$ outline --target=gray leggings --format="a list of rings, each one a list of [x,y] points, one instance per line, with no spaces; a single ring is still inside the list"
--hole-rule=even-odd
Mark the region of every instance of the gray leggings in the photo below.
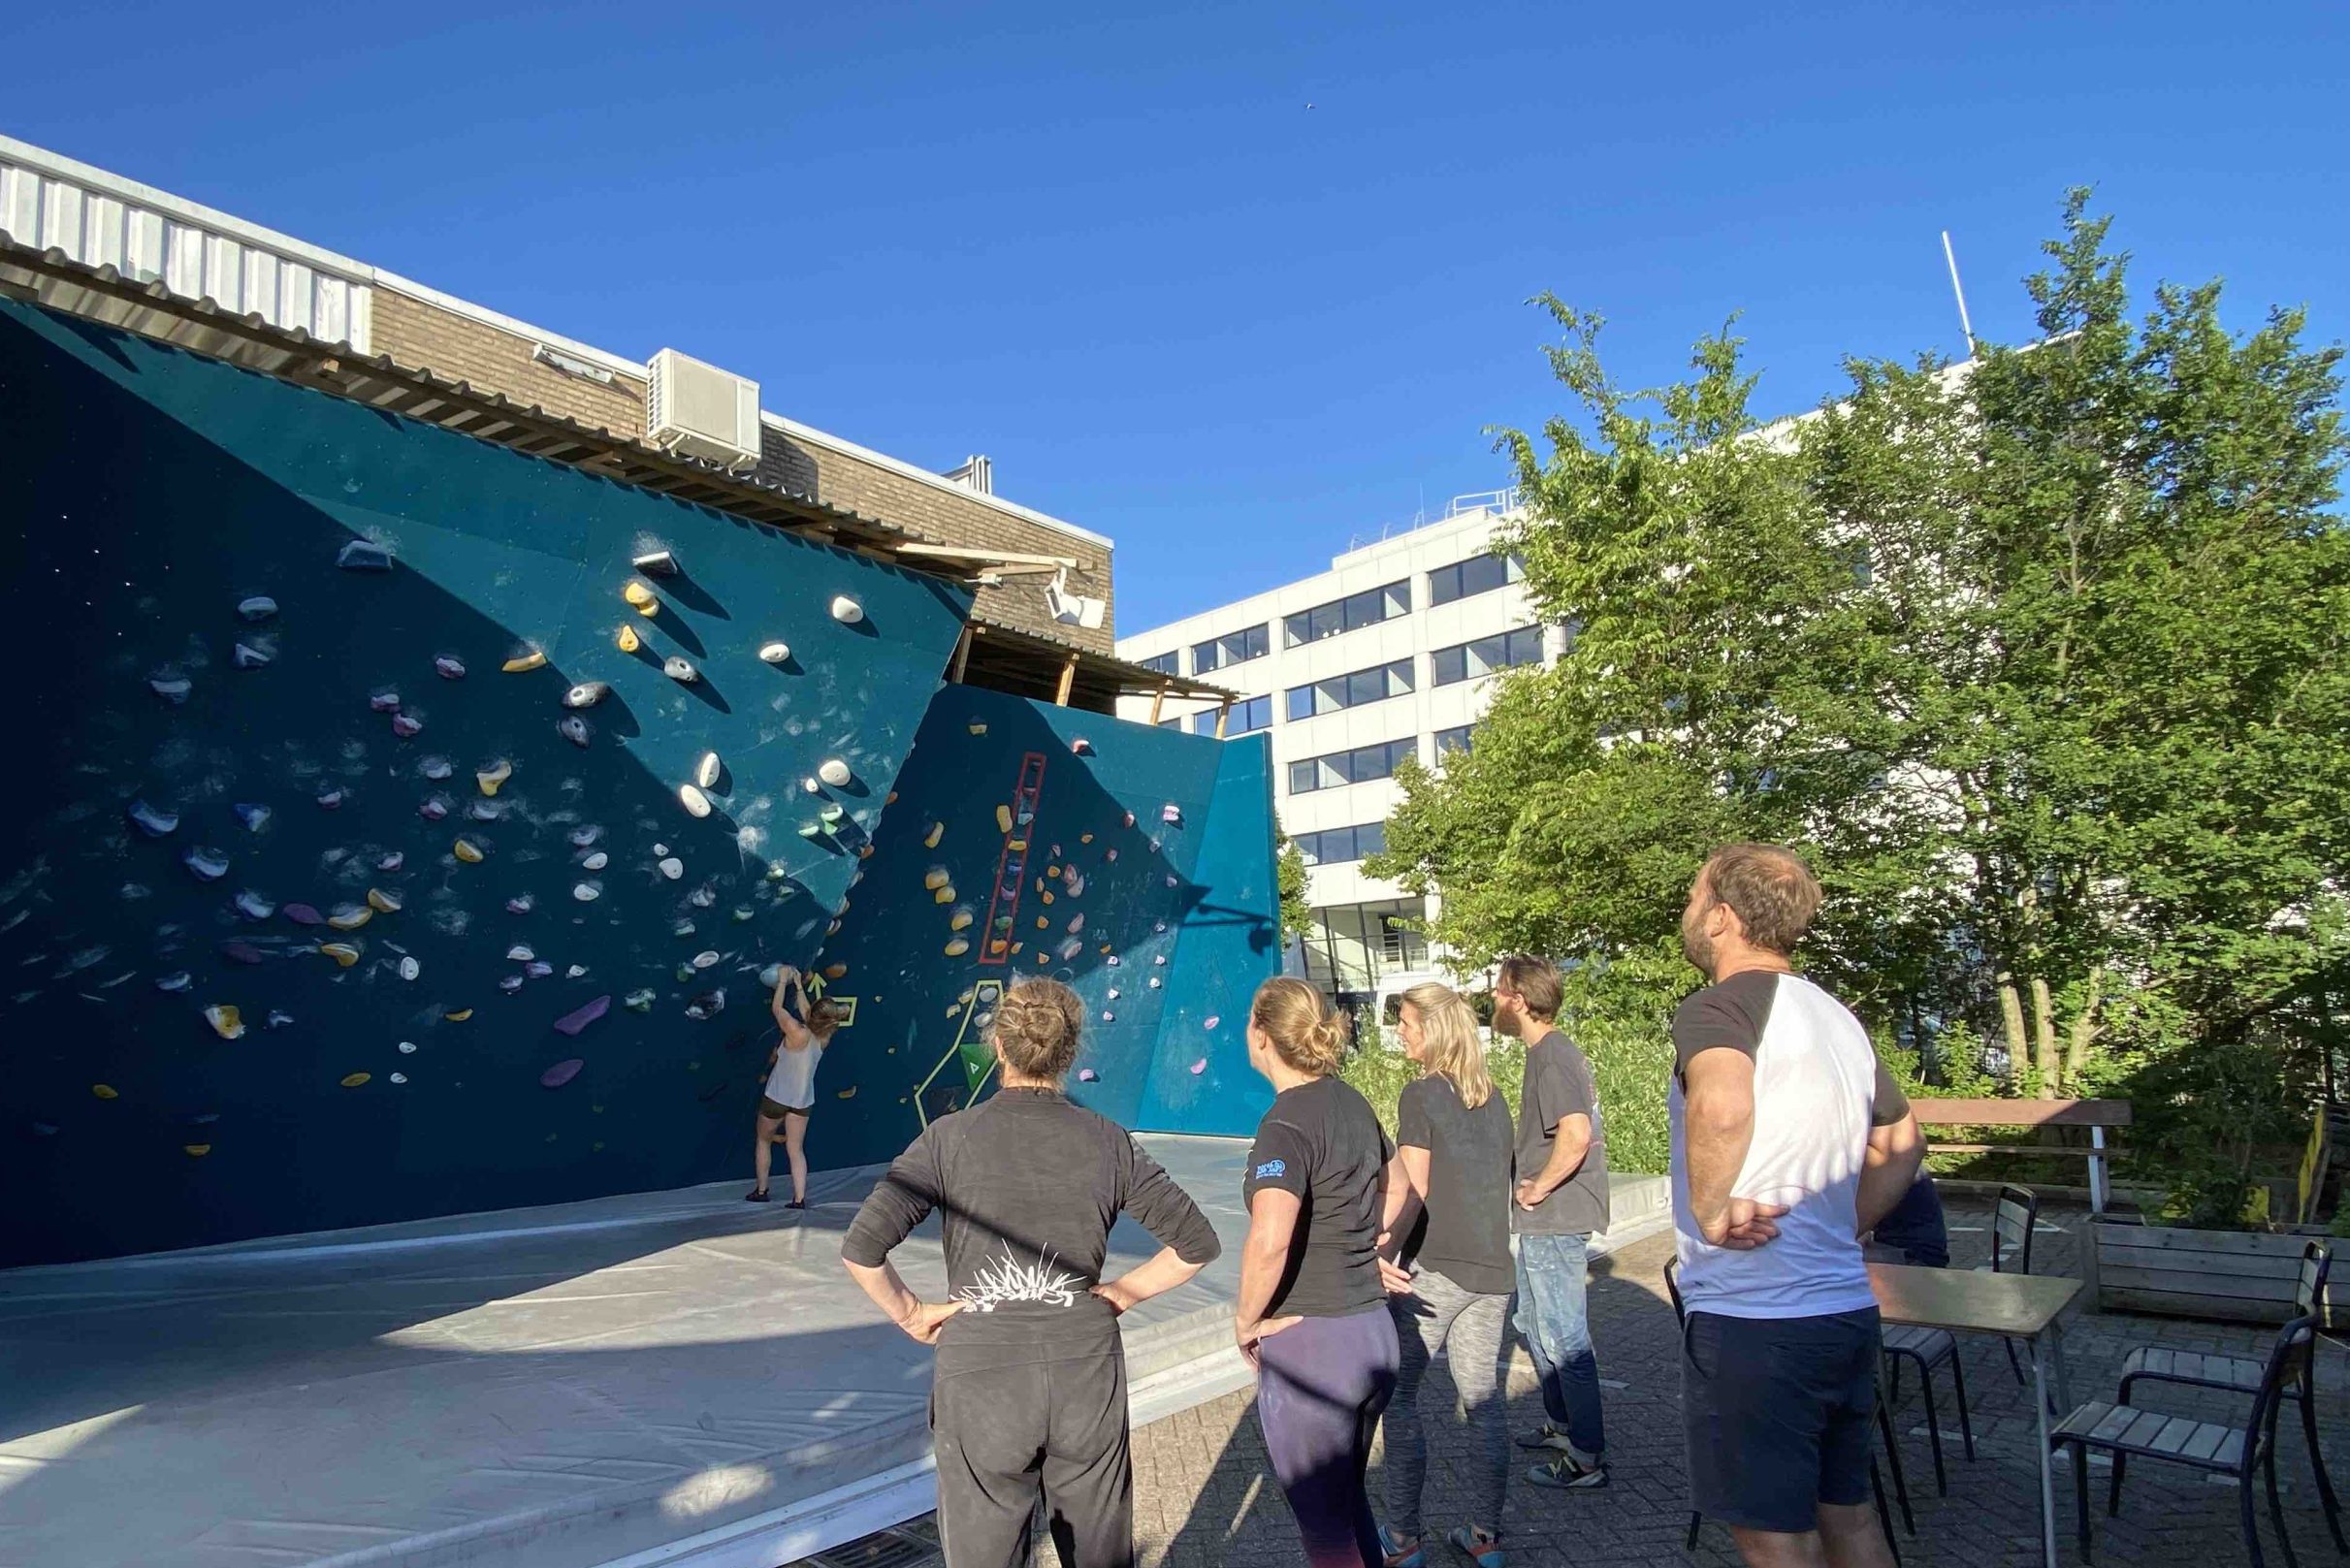
[[[1460,1415],[1472,1428],[1474,1447],[1467,1469],[1471,1524],[1498,1533],[1510,1453],[1503,1397],[1508,1353],[1504,1332],[1510,1296],[1470,1293],[1440,1273],[1425,1269],[1416,1272],[1413,1295],[1390,1296],[1388,1305],[1397,1325],[1400,1355],[1396,1390],[1385,1416],[1385,1474],[1389,1527],[1400,1537],[1416,1540],[1423,1532],[1421,1498],[1427,1462],[1427,1441],[1420,1411],[1421,1389],[1433,1357],[1449,1345],[1448,1362],[1460,1399]]]

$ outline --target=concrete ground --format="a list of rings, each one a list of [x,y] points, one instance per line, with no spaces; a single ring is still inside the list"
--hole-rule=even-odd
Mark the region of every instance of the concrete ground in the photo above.
[[[1682,1453],[1677,1333],[1661,1282],[1670,1234],[1635,1243],[1596,1265],[1591,1288],[1594,1334],[1607,1390],[1612,1485],[1604,1490],[1551,1493],[1512,1481],[1504,1544],[1517,1567],[1646,1568],[1651,1564],[1736,1563],[1726,1531],[1707,1526],[1693,1554],[1683,1551],[1689,1517]],[[1138,1537],[1148,1568],[1269,1568],[1298,1560],[1291,1516],[1268,1473],[1246,1390],[1158,1422],[1136,1435]],[[1936,1496],[1922,1416],[1912,1382],[1898,1419],[1918,1532],[1900,1541],[1904,1563],[2016,1568],[2040,1562],[2033,1412],[1995,1340],[1962,1345],[1979,1456],[1962,1457],[1947,1377],[1939,1385],[1950,1492]],[[2183,1467],[2134,1464],[2118,1520],[2104,1517],[2105,1468],[2092,1470],[2096,1560],[2103,1564],[2222,1565],[2245,1562],[2233,1488]],[[2068,1318],[2067,1352],[2075,1398],[2112,1398],[2122,1356],[2140,1342],[2260,1357],[2271,1336],[2263,1330],[2076,1311]],[[2293,1542],[2307,1562],[2334,1560],[2298,1430],[2289,1424],[2281,1438],[2279,1470]],[[2350,1374],[2338,1346],[2320,1347],[2321,1433],[2342,1482],[2350,1482],[2350,1424],[2342,1398]],[[1460,1448],[1433,1441],[1427,1513],[1432,1531],[1461,1521]],[[2049,1210],[2038,1241],[2040,1271],[2078,1275],[2079,1211]],[[1988,1258],[1987,1206],[1960,1200],[1950,1210],[1954,1261],[1963,1266]],[[2186,1391],[2140,1391],[2139,1403],[2178,1413],[2241,1420],[2242,1401]],[[1510,1389],[1512,1429],[1529,1428],[1542,1419],[1530,1365],[1521,1350]],[[2076,1561],[2069,1465],[2058,1467],[2060,1561]],[[918,1532],[878,1561],[934,1560]],[[2282,1560],[2263,1512],[2261,1530],[2270,1562]],[[1374,1502],[1382,1495],[1383,1473],[1375,1454],[1371,1480]],[[1466,1561],[1437,1545],[1431,1563]]]

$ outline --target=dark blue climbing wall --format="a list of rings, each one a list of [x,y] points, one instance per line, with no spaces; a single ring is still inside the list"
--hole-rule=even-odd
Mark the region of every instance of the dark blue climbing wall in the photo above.
[[[0,880],[0,1264],[56,1260],[681,1185],[739,1170],[770,1034],[758,975],[776,960],[809,961],[875,827],[969,606],[962,590],[144,341],[0,300],[0,560],[16,656]],[[710,815],[692,816],[679,791],[716,752]],[[633,559],[670,550],[678,575],[635,572]],[[632,579],[650,589],[658,614],[641,616],[622,596]],[[846,764],[847,784],[804,788],[827,759]],[[566,708],[568,688],[609,683],[594,707]],[[895,1100],[893,1077],[866,1089],[866,1106]],[[839,595],[862,608],[853,625],[832,614]]]
[[[1279,968],[1268,749],[1261,735],[1226,743],[951,686],[937,695],[821,962],[837,995],[856,998],[856,1025],[841,1035],[822,1064],[810,1150],[820,1165],[887,1159],[917,1132],[922,1120],[969,1103],[986,1065],[985,1021],[1002,985],[1041,975],[1071,983],[1086,1005],[1087,1034],[1071,1086],[1074,1098],[1136,1129],[1240,1136],[1252,1132],[1271,1093],[1247,1064],[1243,1023],[1254,987]]]

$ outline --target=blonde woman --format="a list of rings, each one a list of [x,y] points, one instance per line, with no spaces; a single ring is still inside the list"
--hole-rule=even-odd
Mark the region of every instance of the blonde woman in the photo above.
[[[804,1139],[813,1109],[816,1072],[827,1044],[848,1014],[831,1002],[810,1002],[795,968],[784,966],[771,998],[771,1012],[779,1030],[779,1041],[770,1053],[769,1072],[756,1118],[755,1188],[744,1197],[750,1201],[770,1202],[771,1145],[784,1141],[793,1195],[788,1208],[806,1209],[807,1164]]]
[[[1367,1101],[1335,1074],[1343,1049],[1343,1029],[1319,992],[1297,978],[1274,978],[1258,988],[1246,1027],[1250,1061],[1277,1091],[1250,1152],[1244,1193],[1250,1216],[1236,1311],[1236,1342],[1259,1373],[1257,1411],[1271,1465],[1293,1509],[1308,1568],[1376,1568],[1383,1556],[1364,1482],[1372,1436],[1394,1388],[1399,1352],[1377,1253],[1386,1174],[1393,1149]]]
[[[1421,1502],[1428,1448],[1418,1397],[1431,1361],[1448,1346],[1452,1375],[1473,1442],[1467,1475],[1470,1519],[1447,1539],[1482,1568],[1503,1568],[1499,1524],[1511,1450],[1503,1396],[1508,1354],[1504,1334],[1515,1272],[1509,1246],[1513,1125],[1508,1108],[1492,1084],[1471,1008],[1443,984],[1424,983],[1402,993],[1397,1026],[1405,1052],[1422,1072],[1400,1096],[1396,1156],[1390,1170],[1382,1230],[1400,1242],[1400,1264],[1413,1274],[1411,1294],[1389,1296],[1401,1351],[1395,1393],[1385,1415],[1387,1522],[1379,1539],[1387,1568],[1424,1568]]]
[[[844,1265],[878,1307],[917,1342],[938,1347],[931,1407],[943,1552],[950,1568],[1007,1568],[1029,1561],[1028,1524],[1040,1486],[1060,1561],[1071,1568],[1132,1568],[1134,1552],[1127,1388],[1118,1316],[1189,1280],[1219,1253],[1217,1235],[1194,1202],[1118,1125],[1070,1103],[1061,1087],[1078,1052],[1083,1008],[1068,986],[1041,978],[1013,984],[1003,995],[990,1030],[1001,1087],[977,1106],[931,1121],[866,1200],[843,1242]],[[950,1300],[926,1304],[906,1288],[887,1256],[934,1209],[944,1213],[942,1236]],[[1101,1279],[1109,1232],[1123,1211],[1163,1243],[1159,1254],[1113,1281]]]

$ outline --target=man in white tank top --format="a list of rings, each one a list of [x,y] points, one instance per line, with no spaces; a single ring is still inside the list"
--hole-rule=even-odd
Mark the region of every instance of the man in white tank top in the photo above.
[[[1881,1330],[1858,1238],[1897,1203],[1918,1168],[1924,1148],[1905,1097],[1878,1061],[1865,1028],[1837,1000],[1792,972],[1789,955],[1820,904],[1820,886],[1797,855],[1774,846],[1735,845],[1716,852],[1697,877],[1683,917],[1684,951],[1712,983],[1684,1002],[1673,1022],[1676,1069],[1668,1103],[1680,1285],[1689,1315],[1682,1355],[1692,1506],[1729,1527],[1750,1568],[1889,1568],[1891,1560],[1868,1502],[1868,1463]]]

